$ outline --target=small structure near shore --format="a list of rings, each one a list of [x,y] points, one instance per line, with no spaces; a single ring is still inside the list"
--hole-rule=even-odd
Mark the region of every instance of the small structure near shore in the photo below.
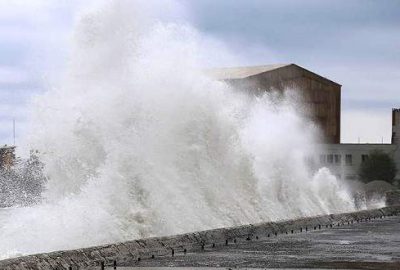
[[[15,153],[16,146],[9,146],[5,145],[2,147],[0,147],[0,168],[3,169],[10,169],[15,163],[16,158]]]

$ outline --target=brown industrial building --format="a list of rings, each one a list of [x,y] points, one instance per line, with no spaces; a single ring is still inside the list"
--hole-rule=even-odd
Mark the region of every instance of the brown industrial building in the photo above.
[[[389,154],[394,158],[398,168],[400,167],[400,109],[392,109],[392,144],[340,144],[341,95],[341,85],[299,66],[295,64],[276,64],[270,65],[246,67],[223,68],[208,70],[207,74],[216,79],[227,82],[237,88],[257,95],[266,91],[276,91],[281,92],[285,90],[293,90],[299,93],[299,96],[302,100],[299,106],[305,105],[307,116],[319,126],[323,135],[321,147],[321,152],[317,153],[318,157],[314,157],[319,161],[321,166],[328,167],[338,178],[354,179],[358,179],[358,170],[361,164],[373,150],[379,150]],[[396,179],[400,179],[400,169],[399,170]]]
[[[209,70],[207,73],[216,79],[225,81],[237,87],[256,93],[261,93],[265,91],[282,91],[286,89],[292,89],[296,91],[301,91],[300,97],[302,98],[303,103],[308,110],[310,118],[319,126],[323,133],[323,142],[332,144],[336,144],[340,143],[340,123],[341,101],[341,85],[299,66],[295,64],[278,64],[276,65],[270,65],[246,67],[222,68]]]

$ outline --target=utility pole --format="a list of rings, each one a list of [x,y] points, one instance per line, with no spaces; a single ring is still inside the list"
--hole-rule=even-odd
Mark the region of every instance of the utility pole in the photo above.
[[[15,132],[16,134],[15,127],[15,118],[13,118],[13,143],[15,147],[16,142],[15,135],[16,137]]]

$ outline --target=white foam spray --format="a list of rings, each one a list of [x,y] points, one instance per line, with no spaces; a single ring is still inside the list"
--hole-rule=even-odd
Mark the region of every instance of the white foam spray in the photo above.
[[[260,97],[249,96],[244,88],[239,93],[226,84],[210,79],[201,72],[201,59],[208,56],[203,53],[216,48],[201,48],[201,35],[187,25],[163,22],[142,13],[140,2],[113,1],[104,8],[84,16],[77,28],[76,43],[66,78],[61,87],[50,90],[35,101],[29,145],[41,153],[49,180],[43,203],[36,206],[9,210],[0,221],[0,254],[4,257],[55,250],[75,248],[143,237],[165,235],[242,224],[354,210],[353,200],[340,182],[325,169],[320,169],[314,176],[307,168],[305,159],[316,151],[315,144],[316,128],[301,116],[292,98],[276,98],[275,94],[266,94]]]

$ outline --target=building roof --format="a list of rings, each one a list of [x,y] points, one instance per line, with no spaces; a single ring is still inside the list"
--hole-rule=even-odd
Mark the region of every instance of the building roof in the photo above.
[[[210,76],[215,79],[221,80],[230,79],[241,79],[256,75],[262,73],[277,69],[285,66],[289,66],[291,64],[273,64],[271,65],[254,66],[240,67],[217,68],[206,70],[206,74]]]
[[[205,74],[217,80],[243,79],[260,74],[277,70],[278,69],[293,66],[311,73],[320,78],[340,86],[341,85],[329,79],[304,68],[298,65],[291,63],[287,64],[276,64],[256,66],[237,67],[217,68],[205,70]]]

